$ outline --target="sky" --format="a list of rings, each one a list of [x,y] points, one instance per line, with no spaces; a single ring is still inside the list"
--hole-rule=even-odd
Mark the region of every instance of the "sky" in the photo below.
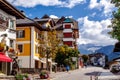
[[[78,40],[78,44],[93,44],[103,46],[116,44],[114,43],[118,41],[114,39],[107,33],[112,29],[107,26],[111,24],[112,12],[112,11],[116,10],[116,9],[113,4],[110,3],[110,0],[6,0],[9,2],[17,8],[17,9],[22,10],[24,11],[27,17],[32,18],[38,17],[40,18],[44,15],[46,14],[50,16],[52,18],[59,18],[63,16],[72,18],[78,21],[79,27],[79,32],[80,36]]]

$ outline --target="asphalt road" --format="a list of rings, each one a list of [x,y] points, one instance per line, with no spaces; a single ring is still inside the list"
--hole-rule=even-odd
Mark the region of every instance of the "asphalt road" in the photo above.
[[[83,68],[71,71],[67,72],[61,72],[53,73],[50,75],[52,79],[53,80],[120,80],[120,74],[113,74],[110,72],[109,71],[109,70],[104,69],[100,67],[86,67],[88,68]]]

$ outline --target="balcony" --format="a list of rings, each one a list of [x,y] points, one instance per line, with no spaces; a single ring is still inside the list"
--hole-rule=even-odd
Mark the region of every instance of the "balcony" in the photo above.
[[[75,41],[75,39],[71,38],[63,38],[63,41]]]
[[[8,36],[8,38],[12,39],[16,39],[16,30],[8,29],[7,28],[6,32]]]
[[[72,32],[74,31],[71,29],[65,29],[64,28],[63,33]]]

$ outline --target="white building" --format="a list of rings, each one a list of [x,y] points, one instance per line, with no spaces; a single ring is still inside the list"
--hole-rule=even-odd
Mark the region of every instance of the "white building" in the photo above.
[[[5,43],[5,45],[14,49],[15,51],[16,39],[16,19],[19,18],[25,18],[25,16],[19,11],[9,3],[5,0],[0,0],[0,43]],[[0,59],[0,71],[1,71],[6,74],[9,74],[11,69],[9,68],[11,68],[11,64],[7,61],[1,61],[1,57]],[[6,54],[3,55],[6,55],[6,58],[9,57],[9,52],[5,51],[7,52],[1,52]],[[11,52],[10,54],[12,54]]]

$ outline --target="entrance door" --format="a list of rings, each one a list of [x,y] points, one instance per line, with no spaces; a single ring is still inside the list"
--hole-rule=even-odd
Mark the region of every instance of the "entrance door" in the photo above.
[[[37,61],[35,61],[35,68],[39,68],[39,62]]]

